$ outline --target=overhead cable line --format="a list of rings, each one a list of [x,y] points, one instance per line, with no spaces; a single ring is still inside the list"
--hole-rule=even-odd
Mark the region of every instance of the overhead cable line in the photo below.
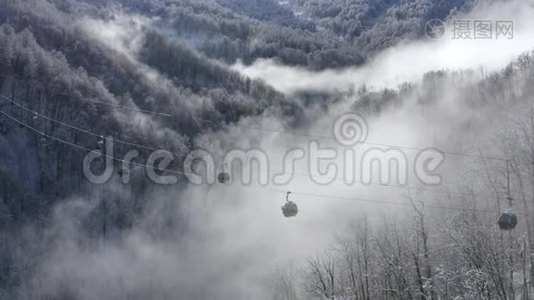
[[[101,104],[102,105],[107,106],[118,109],[131,111],[136,112],[141,112],[141,113],[157,115],[165,117],[172,117],[172,114],[155,111],[151,110],[143,109],[138,107],[134,107],[126,106],[118,104],[110,103],[95,99],[85,100],[91,103]],[[28,82],[27,83],[28,85],[42,89],[47,90],[44,85]],[[57,92],[51,92],[55,95],[60,95],[68,97],[72,97],[73,96],[65,93]],[[0,74],[9,76],[11,74],[1,73]],[[11,75],[12,76],[20,78],[20,76],[15,75]]]
[[[88,151],[94,151],[85,147],[45,133],[25,123],[18,120],[0,109],[0,114],[14,122],[44,137],[64,144],[79,150]],[[310,197],[334,199],[345,200],[386,205],[412,205],[409,203],[405,203],[386,201],[375,200],[359,198],[336,196],[302,192],[291,192],[294,194]],[[447,210],[471,211],[489,213],[499,213],[491,210],[485,210],[444,206],[428,205],[424,204],[426,207]],[[150,166],[143,164],[130,161],[129,163],[142,167],[176,174],[185,175],[192,175],[199,176],[196,174],[189,173]],[[288,194],[286,190],[276,189],[264,187],[259,188],[284,194]],[[103,157],[109,158],[119,162],[124,162],[124,160],[107,154],[102,154]]]
[[[351,180],[348,180],[344,177],[334,176],[336,177],[314,174],[307,174],[296,172],[292,172],[293,175],[310,178],[310,179],[317,178],[324,178],[342,182],[351,182],[363,185],[370,185],[382,187],[386,187],[418,191],[425,192],[463,196],[470,196],[470,194],[432,189],[427,189],[420,187],[398,184],[391,184],[359,181],[355,179]],[[103,135],[96,133],[90,131],[58,120],[44,115],[23,105],[22,105],[11,99],[3,95],[0,95],[4,99],[33,115],[68,128],[86,134],[100,138],[104,138]],[[155,151],[161,150],[154,147],[134,143],[119,139],[114,137],[113,141],[121,144],[133,146],[148,150]],[[172,153],[180,158],[183,154]],[[491,194],[486,196],[492,196]]]
[[[18,103],[7,97],[1,94],[0,96],[4,99],[33,115],[46,120],[66,127],[80,132],[86,134],[101,138],[104,138],[104,136],[90,131],[58,120],[44,115],[25,106]],[[121,144],[133,146],[149,150],[155,151],[160,149],[152,147],[139,144],[118,139],[114,137],[114,141]]]

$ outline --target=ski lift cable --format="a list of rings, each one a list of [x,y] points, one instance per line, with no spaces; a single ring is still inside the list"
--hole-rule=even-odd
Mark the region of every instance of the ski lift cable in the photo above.
[[[377,204],[386,205],[402,205],[406,206],[412,204],[408,203],[396,202],[366,199],[362,198],[347,197],[301,192],[296,192],[292,191],[291,194],[317,198],[321,198],[345,200]],[[88,151],[94,151],[79,145],[45,133],[25,123],[18,120],[0,109],[0,114],[20,125],[21,125],[42,136],[64,144],[79,150]],[[430,205],[424,205],[427,207],[446,210],[471,211],[475,212],[496,213],[496,211],[465,208]],[[149,168],[156,170],[183,175],[197,175],[195,174],[187,173],[179,171],[160,168],[150,166]],[[276,189],[265,187],[255,187],[243,186],[249,188],[254,188],[266,190],[287,195],[287,190]],[[109,158],[119,162],[124,162],[124,160],[110,155],[102,154],[103,157]],[[131,161],[131,164],[146,168],[145,164],[138,163]]]
[[[427,189],[420,187],[398,184],[388,184],[372,182],[368,183],[354,179],[350,181],[362,185],[369,185],[381,187],[393,188],[440,194],[462,196],[471,196],[471,194],[458,192],[446,191],[441,190]],[[86,134],[101,138],[103,137],[101,134],[95,133],[47,116],[18,103],[15,101],[1,94],[0,97],[30,113],[38,116],[44,119],[80,132]],[[348,182],[346,178],[337,176],[334,177],[316,174],[308,174],[296,172],[291,173],[297,176],[310,178],[317,177],[335,180],[336,181]],[[156,148],[127,141],[115,138],[113,141],[121,144],[133,146],[153,151],[160,150]],[[183,155],[181,154],[173,153],[179,157]],[[493,195],[487,194],[486,196],[492,197]]]
[[[255,130],[261,131],[265,132],[278,133],[286,135],[301,136],[311,138],[327,139],[332,140],[336,140],[333,136],[321,135],[307,134],[290,131],[285,131],[270,129],[259,127],[250,127],[250,129]],[[452,156],[458,156],[462,157],[484,159],[489,160],[506,161],[507,158],[498,157],[494,156],[488,156],[471,154],[460,152],[449,151],[445,151],[435,148],[441,153],[446,154]],[[359,144],[382,147],[393,148],[399,148],[409,150],[422,151],[434,148],[436,147],[428,147],[426,148],[409,146],[405,146],[383,143],[370,142],[364,141],[359,142]]]
[[[294,191],[291,191],[291,195],[310,197],[314,198],[329,199],[333,199],[362,202],[373,204],[387,205],[406,206],[411,206],[411,203],[402,202],[398,202],[378,200],[374,200],[361,198],[338,196],[327,195],[314,193]],[[494,210],[489,210],[473,208],[468,208],[449,206],[426,204],[425,203],[425,207],[444,210],[459,211],[465,211],[486,213],[493,214],[498,214],[501,212]],[[249,187],[251,188],[268,190],[269,191],[283,195],[287,195],[287,190],[278,189],[265,187]]]
[[[469,196],[473,195],[468,193],[455,192],[444,190],[427,189],[420,187],[401,184],[388,184],[372,182],[370,183],[365,182],[354,179],[347,179],[346,177],[334,176],[328,176],[316,174],[301,173],[297,172],[292,172],[292,175],[311,178],[316,177],[328,179],[331,179],[335,181],[346,182],[352,182],[356,184],[365,185],[370,185],[383,187],[387,187],[410,190],[416,191],[427,192],[442,194],[446,195]],[[416,150],[424,150],[424,148],[406,147],[382,144],[378,144],[372,143],[372,145],[376,145],[392,147],[405,148]],[[460,155],[480,158],[491,159],[493,157],[485,156],[480,156],[465,154],[461,154],[459,153],[455,155]],[[489,197],[493,197],[495,195],[489,194],[477,194],[477,195]],[[266,130],[264,129],[255,127],[251,127],[248,129],[257,130]],[[330,137],[324,136],[314,136],[312,137],[334,139]],[[293,134],[283,131],[272,131],[275,132],[285,134]],[[208,123],[212,123],[214,122],[206,120],[198,119],[201,121]],[[494,158],[500,161],[502,158]],[[449,154],[453,154],[450,151]],[[365,144],[370,144],[368,143],[362,143]]]
[[[323,135],[301,133],[293,131],[285,131],[260,127],[249,127],[249,129],[262,132],[278,133],[286,135],[299,136],[313,138],[336,140],[335,137]],[[172,117],[172,114],[164,113],[155,111],[129,107],[121,105],[113,104],[94,99],[86,101],[97,103],[117,108],[150,114],[161,115],[167,117]],[[492,160],[505,161],[508,159],[502,157],[478,155],[452,151],[447,151],[437,150],[446,155]],[[380,143],[361,141],[360,144],[364,144],[374,146],[393,148],[400,148],[409,150],[422,151],[433,147],[423,148],[419,147],[395,145],[393,144]],[[44,89],[44,86],[32,83],[27,84]],[[211,123],[211,121],[197,118],[196,120]],[[69,96],[68,94],[60,93],[56,93],[54,94]],[[9,75],[5,73],[0,73],[0,74]]]
[[[517,215],[513,208],[513,199],[511,193],[511,176],[510,171],[511,163],[508,159],[506,168],[507,184],[507,191],[508,209],[504,210],[501,214],[498,220],[498,224],[501,230],[506,231],[510,231],[510,239],[512,238],[511,231],[517,226],[518,222]]]
[[[501,157],[471,154],[461,152],[449,151],[445,151],[438,149],[435,147],[425,147],[427,148],[419,147],[398,145],[392,144],[363,141],[361,141],[356,144],[362,144],[372,146],[384,147],[391,148],[398,148],[417,151],[422,151],[430,149],[435,149],[441,153],[446,155],[481,159],[502,161],[506,161],[509,159]],[[337,141],[335,137],[326,135],[311,134],[301,133],[293,131],[283,130],[279,130],[266,128],[259,126],[252,126],[246,128],[251,130],[269,133],[277,133],[285,135],[298,136],[310,138],[323,139]],[[201,121],[208,123],[212,123],[211,121],[202,119],[197,119]]]
[[[137,112],[141,112],[147,114],[151,114],[158,115],[166,117],[172,117],[173,115],[168,113],[164,113],[151,110],[142,109],[140,108],[130,107],[118,104],[108,103],[100,100],[92,99],[90,100],[85,100],[92,103],[95,103],[119,109],[132,111]],[[47,88],[44,85],[32,83],[27,83],[28,85],[43,89],[43,90]],[[61,95],[69,97],[72,96],[65,93],[55,92],[54,92],[55,95]],[[12,74],[2,73],[0,73],[1,74],[7,76],[12,76]],[[14,75],[15,77],[19,77],[20,79],[20,76]]]
[[[4,115],[4,116],[22,126],[29,129],[42,136],[56,141],[75,148],[81,150],[89,152],[94,152],[94,150],[79,145],[45,133],[25,123],[18,120],[17,119],[1,110],[0,109],[0,114]],[[132,161],[129,161],[130,164],[146,168],[147,167],[156,170],[161,171],[183,175],[197,175],[194,174],[173,170],[161,168],[150,166]],[[123,159],[110,155],[102,153],[102,157],[109,158],[118,162],[125,162]]]
[[[301,136],[311,138],[318,138],[322,139],[337,140],[331,136],[301,133],[293,131],[285,131],[259,127],[257,127],[249,127],[249,129],[264,132],[278,133],[286,135]],[[503,161],[507,161],[509,159],[501,157],[478,155],[452,151],[447,151],[437,150],[446,155],[483,159]],[[168,117],[172,117],[172,114],[158,112],[150,110],[138,109],[130,107],[112,104],[93,99],[88,102],[98,103],[124,109],[153,114],[162,115]],[[361,141],[360,144],[364,144],[374,146],[393,148],[400,148],[410,150],[423,151],[432,148],[432,147],[423,148],[419,147],[395,145],[393,144],[380,143]],[[32,83],[27,84],[44,89],[44,86]],[[198,118],[196,120],[211,123],[213,122],[211,121]],[[56,93],[54,94],[69,96],[69,95],[62,93]],[[5,73],[0,73],[4,75],[10,75]]]
[[[4,99],[17,106],[32,114],[49,121],[83,133],[97,137],[103,138],[103,135],[96,133],[90,131],[58,120],[44,115],[23,105],[22,105],[3,95],[0,95]],[[160,149],[152,147],[123,140],[114,137],[114,142],[126,145],[138,147],[147,150],[156,151]],[[182,155],[174,154],[178,156]]]
[[[365,186],[368,185],[391,188],[410,190],[414,191],[423,192],[428,192],[438,194],[448,195],[463,196],[472,196],[476,193],[467,193],[457,192],[446,190],[442,190],[430,189],[417,186],[410,185],[404,184],[395,184],[383,183],[371,182],[369,183],[354,179],[349,181],[344,177],[335,177],[316,174],[309,174],[297,172],[293,172],[292,174],[297,176],[313,178],[314,177],[329,179],[342,182],[352,182],[356,184]],[[495,196],[495,195],[483,193],[477,193],[476,195],[480,196],[491,197]]]

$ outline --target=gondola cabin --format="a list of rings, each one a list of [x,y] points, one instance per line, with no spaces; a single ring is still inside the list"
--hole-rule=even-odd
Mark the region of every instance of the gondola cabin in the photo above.
[[[220,172],[217,178],[219,183],[224,184],[229,183],[231,178],[230,179],[230,174],[229,174],[225,172]]]
[[[290,201],[288,201],[283,207],[282,205],[282,210],[284,217],[288,218],[297,216],[298,212],[298,207],[294,202]]]
[[[282,212],[284,216],[284,217],[288,218],[297,216],[298,212],[298,206],[294,202],[289,200],[289,196],[293,193],[289,192],[286,195],[286,202],[284,206],[282,206]]]
[[[509,209],[502,212],[498,220],[498,224],[500,229],[505,231],[512,230],[516,227],[518,223],[518,219],[517,216],[513,210]]]

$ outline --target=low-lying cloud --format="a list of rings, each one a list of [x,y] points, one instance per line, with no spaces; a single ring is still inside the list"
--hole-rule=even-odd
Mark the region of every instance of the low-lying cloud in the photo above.
[[[502,1],[482,5],[469,14],[453,17],[457,20],[490,20],[493,25],[493,39],[454,39],[452,32],[454,26],[451,20],[447,28],[446,35],[438,40],[426,39],[410,42],[388,49],[377,55],[364,65],[340,70],[327,70],[320,72],[314,72],[298,67],[285,66],[268,59],[262,59],[249,66],[239,63],[231,67],[249,77],[261,79],[279,90],[288,94],[301,90],[313,90],[324,91],[345,90],[351,87],[365,85],[375,88],[396,88],[400,83],[420,81],[424,73],[439,70],[458,70],[471,69],[483,72],[491,72],[496,71],[504,67],[519,55],[533,48],[534,33],[531,29],[534,25],[534,7],[526,1],[522,0]],[[512,21],[514,25],[513,39],[508,39],[504,37],[496,38],[496,21]]]

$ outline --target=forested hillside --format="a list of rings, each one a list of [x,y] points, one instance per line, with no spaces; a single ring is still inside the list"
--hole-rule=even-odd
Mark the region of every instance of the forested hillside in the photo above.
[[[274,1],[270,0],[250,1],[245,0],[195,1],[181,1],[168,3],[161,1],[136,1],[123,1],[122,4],[135,12],[150,12],[162,18],[165,27],[171,26],[172,34],[188,42],[206,55],[232,63],[239,59],[248,64],[259,58],[275,58],[286,64],[306,66],[315,69],[342,67],[361,64],[375,52],[396,44],[399,40],[410,40],[424,35],[424,26],[429,19],[445,19],[456,12],[469,10],[474,1],[371,1]]]

